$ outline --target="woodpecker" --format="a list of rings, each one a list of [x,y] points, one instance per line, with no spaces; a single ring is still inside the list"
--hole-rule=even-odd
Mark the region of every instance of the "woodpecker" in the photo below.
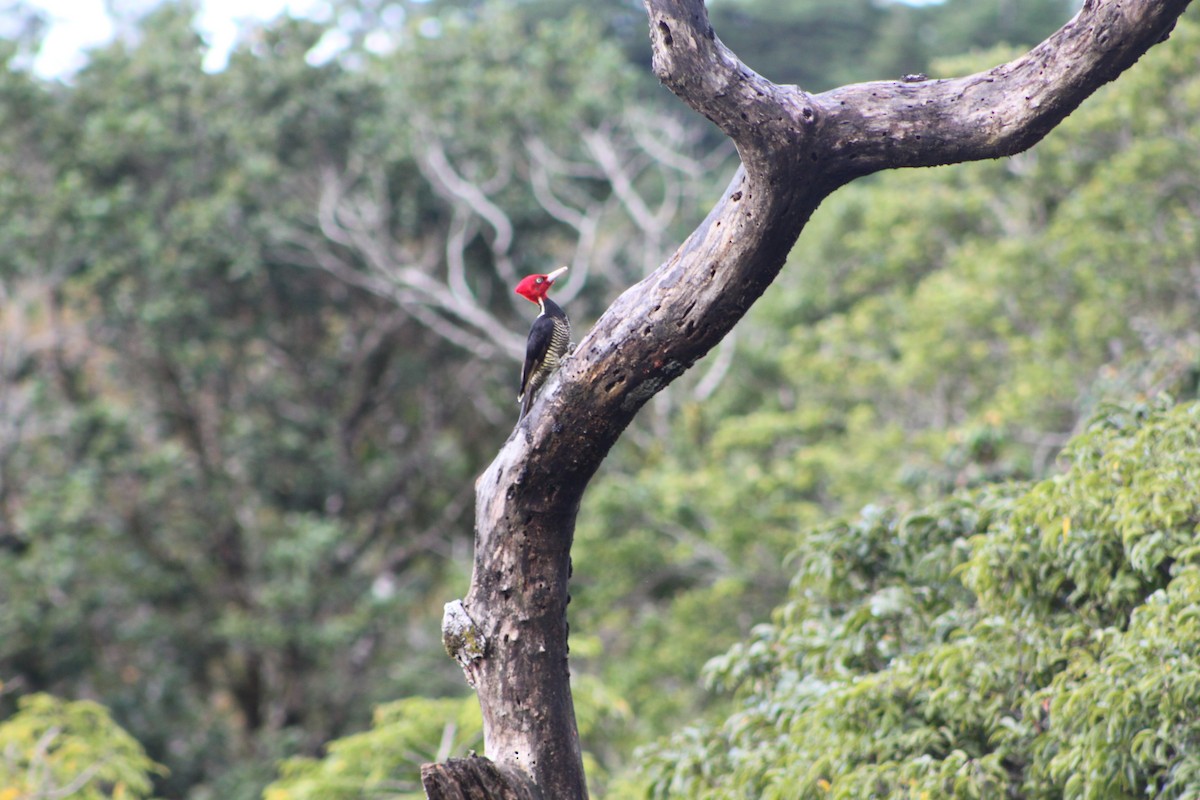
[[[570,326],[567,316],[560,307],[546,296],[554,281],[567,271],[567,267],[563,266],[547,274],[532,274],[522,279],[515,288],[516,293],[539,305],[540,311],[531,328],[527,341],[526,355],[522,373],[518,400],[522,405],[518,421],[526,415],[537,394],[546,381],[560,365],[570,346]]]

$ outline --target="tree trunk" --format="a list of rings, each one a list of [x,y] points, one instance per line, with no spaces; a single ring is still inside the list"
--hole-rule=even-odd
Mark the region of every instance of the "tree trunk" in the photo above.
[[[641,406],[718,343],[774,279],[808,219],[826,195],[857,177],[888,168],[938,165],[1010,155],[1032,146],[1098,88],[1132,65],[1148,48],[1165,39],[1189,0],[1088,0],[1076,18],[1024,56],[985,72],[953,80],[885,81],[847,86],[818,95],[771,83],[745,66],[716,38],[701,0],[646,0],[657,76],[678,96],[717,125],[736,144],[743,164],[713,210],[666,263],[615,301],[552,380],[477,483],[475,568],[466,601],[447,604],[443,639],[478,694],[483,712],[486,755],[501,769],[489,774],[521,798],[533,790],[549,800],[573,800],[587,796],[569,684],[566,613],[571,541],[582,492],[605,456]],[[428,797],[474,797],[467,783],[481,772],[479,762],[467,769],[431,768],[423,772]]]
[[[500,768],[492,760],[470,756],[470,758],[450,759],[444,763],[422,765],[421,776],[429,800],[536,800],[540,796],[537,789],[525,774]]]

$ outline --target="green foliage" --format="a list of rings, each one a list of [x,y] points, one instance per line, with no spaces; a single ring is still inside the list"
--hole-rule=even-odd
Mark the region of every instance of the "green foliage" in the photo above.
[[[1045,38],[1071,18],[1075,9],[1072,0],[1025,0],[1017,4],[1006,0],[948,0],[936,3],[874,2],[867,0],[795,0],[772,2],[761,0],[717,0],[710,4],[712,20],[722,39],[752,67],[776,83],[795,83],[810,91],[821,91],[850,82],[897,79],[907,74],[926,72],[938,78],[953,75],[938,68],[936,58],[1005,44],[1028,47]]]
[[[411,35],[411,41],[387,61],[386,67],[406,77],[395,88],[397,109],[407,109],[406,121],[427,135],[433,133],[460,146],[472,143],[461,128],[463,121],[469,121],[473,135],[482,138],[489,133],[510,145],[531,134],[558,140],[611,119],[633,87],[636,74],[612,42],[605,40],[587,14],[575,8],[562,19],[512,13],[510,4],[486,3],[469,13],[443,14],[436,36]]]
[[[424,797],[419,770],[420,764],[468,755],[468,749],[478,746],[482,739],[482,721],[475,697],[460,699],[440,699],[410,698],[385,704],[376,708],[371,729],[332,742],[323,759],[295,757],[284,761],[280,767],[280,777],[265,789],[263,800],[356,800],[379,797],[402,799]]]
[[[264,790],[264,800],[354,800],[377,797],[414,799],[423,797],[419,769],[422,764],[463,756],[482,748],[482,721],[477,699],[472,696],[459,699],[431,699],[415,697],[380,705],[375,711],[371,729],[330,742],[323,758],[291,757],[280,764],[279,777]],[[583,740],[603,742],[617,740],[616,730],[629,723],[632,713],[630,706],[599,681],[587,675],[574,680],[572,689],[579,733]],[[583,753],[590,784],[602,788],[608,779],[604,761],[616,759],[614,754]]]
[[[367,73],[381,92],[381,112],[364,120],[359,156],[385,165],[401,198],[395,204],[401,231],[419,241],[430,225],[449,228],[462,224],[451,216],[458,213],[436,198],[447,191],[418,178],[420,171],[429,172],[428,155],[436,146],[463,181],[500,187],[486,193],[488,201],[503,209],[522,245],[515,255],[525,273],[571,258],[565,231],[536,198],[528,149],[534,145],[564,164],[588,164],[591,158],[582,134],[598,128],[607,131],[620,128],[622,119],[642,107],[638,92],[649,83],[647,74],[630,66],[615,43],[604,37],[598,20],[578,9],[545,16],[501,2],[486,2],[466,10],[448,10],[438,15],[434,34],[425,33],[417,20],[405,31],[404,46],[368,62]],[[573,167],[582,178],[563,191],[562,201],[572,208],[602,202],[612,190],[593,167]],[[469,278],[480,296],[506,298],[512,288],[496,284],[496,274],[477,268]],[[598,232],[602,240],[629,234],[605,226]],[[572,314],[578,319],[584,310],[576,302]]]
[[[0,800],[19,800],[23,798],[68,797],[84,800],[118,800],[150,797],[153,777],[164,773],[164,768],[152,761],[134,738],[113,721],[106,709],[92,701],[66,701],[44,694],[31,694],[21,698],[18,712],[0,723]]]
[[[876,37],[894,14],[870,0],[805,0],[780,4],[748,0],[732,1],[712,3],[711,19],[722,39],[752,67],[774,81],[799,84],[809,90],[821,90],[864,78],[865,66]]]
[[[383,304],[356,296],[283,255],[282,238],[317,205],[309,190],[329,148],[344,145],[358,115],[373,107],[375,92],[336,66],[314,69],[303,59],[322,32],[315,25],[286,22],[264,36],[269,58],[240,54],[225,73],[209,76],[200,69],[201,49],[184,10],[168,4],[146,20],[136,45],[117,44],[97,54],[71,91],[33,91],[22,75],[8,75],[5,112],[26,135],[24,163],[3,174],[7,258],[4,262],[4,397],[14,415],[0,451],[0,564],[0,664],[16,686],[65,692],[86,684],[171,772],[159,787],[172,794],[255,796],[279,755],[312,751],[326,739],[365,722],[374,703],[398,694],[456,690],[461,683],[433,635],[380,621],[431,613],[423,603],[460,574],[434,551],[429,529],[454,528],[453,510],[479,459],[469,426],[445,422],[474,404],[447,388],[460,382],[427,366],[443,348]],[[26,96],[38,103],[33,120],[18,121]]]
[[[411,2],[388,51],[357,49],[315,67],[309,58],[329,27],[285,18],[249,33],[222,74],[206,74],[188,5],[165,4],[67,84],[43,84],[16,67],[28,43],[6,45],[0,94],[0,670],[20,692],[97,697],[170,773],[137,766],[167,796],[253,798],[287,759],[272,792],[309,797],[416,792],[415,764],[470,743],[474,701],[421,699],[461,691],[461,676],[436,639],[441,603],[463,591],[469,559],[471,481],[511,426],[511,364],[473,357],[415,317],[405,297],[363,287],[372,253],[326,236],[330,179],[361,207],[396,265],[440,276],[453,237],[464,236],[462,281],[498,323],[522,330],[494,252],[497,230],[462,211],[429,173],[433,145],[513,223],[512,270],[569,258],[572,231],[534,196],[533,143],[570,179],[555,188],[572,208],[605,210],[591,243],[592,284],[570,307],[580,324],[655,259],[630,255],[642,231],[616,214],[611,182],[590,162],[586,135],[599,131],[619,146],[637,138],[632,115],[664,127],[676,106],[628,56],[645,48],[644,18],[616,2],[563,13],[559,0],[514,3]],[[1066,475],[1041,485],[1064,441],[1105,399],[1197,390],[1195,254],[1200,33],[1185,19],[1171,39],[1030,153],[1001,162],[877,177],[839,192],[818,212],[779,283],[700,373],[717,377],[736,346],[722,389],[710,397],[686,379],[648,409],[588,495],[577,528],[572,608],[574,693],[594,793],[626,796],[647,782],[629,770],[631,748],[708,711],[732,722],[690,727],[659,750],[654,787],[691,796],[786,796],[790,780],[812,796],[992,794],[1020,779],[1027,795],[1153,788],[1167,797],[1189,783],[1188,719],[1155,715],[1190,701],[1188,675],[1191,464],[1174,458],[1196,444],[1168,413],[1123,411],[1073,446]],[[795,64],[806,88],[914,72],[954,74],[996,63],[1007,51],[931,64],[935,55],[1041,37],[1062,3],[948,3],[927,7],[818,2],[713,4],[720,35],[776,80]],[[633,149],[625,169],[648,203],[712,195],[714,175],[666,178]],[[1112,687],[1144,702],[1110,731],[1127,753],[1114,761],[1092,711],[1121,704]],[[368,26],[389,19],[380,2],[337,2]],[[343,259],[350,279],[332,277],[314,254]],[[873,503],[850,523],[827,520]],[[122,776],[125,793],[150,791]]]
[[[1200,641],[1196,610],[1200,607],[1200,570],[1193,562],[1179,567],[1165,588],[1152,594],[1132,615],[1126,630],[1105,629],[1098,658],[1073,661],[1039,697],[1051,722],[1043,741],[1034,743],[1038,751],[1033,778],[1062,789],[1062,796],[1076,798],[1193,797],[1200,780],[1194,749],[1200,729],[1193,712],[1200,697],[1200,676],[1196,669]]]
[[[740,708],[723,721],[694,727],[654,749],[646,787],[654,797],[951,797],[1189,797],[1195,786],[1195,704],[1200,685],[1195,607],[1200,584],[1195,541],[1200,524],[1199,404],[1109,409],[1066,449],[1070,465],[1063,474],[1034,485],[984,488],[908,515],[870,509],[849,526],[833,526],[806,533],[794,558],[800,567],[789,599],[751,639],[708,664],[712,684],[741,694]]]
[[[42,84],[20,70],[6,70],[0,80],[0,237],[0,409],[0,667],[23,692],[87,689],[171,771],[157,780],[160,793],[197,797],[256,797],[281,757],[316,753],[326,741],[366,725],[373,707],[392,697],[460,692],[462,678],[436,639],[437,617],[445,598],[461,591],[469,558],[471,481],[511,425],[513,364],[478,359],[448,343],[400,302],[324,271],[321,256],[343,259],[349,275],[367,276],[369,254],[324,235],[329,185],[385,210],[378,233],[396,266],[421,273],[454,236],[466,235],[464,278],[499,324],[524,325],[480,235],[423,171],[436,144],[464,180],[503,185],[492,200],[507,213],[529,267],[563,257],[564,230],[533,197],[524,146],[534,136],[568,165],[586,154],[580,131],[618,119],[636,102],[635,71],[583,13],[544,19],[496,3],[440,17],[441,29],[407,28],[388,53],[357,53],[314,67],[308,57],[329,29],[309,21],[282,19],[249,33],[221,74],[206,74],[189,4],[166,3],[147,16],[133,35],[98,50],[69,86]],[[602,206],[611,188],[593,169],[566,202]],[[617,723],[598,706],[593,725],[599,737]],[[601,225],[593,243],[634,237]]]
[[[1184,424],[1196,416],[1193,408],[1178,413],[1141,419],[1148,411],[1105,407],[1088,434],[1075,440],[1062,456],[1070,462],[1066,472],[1038,485],[1003,534],[983,541],[966,573],[966,581],[989,612],[1010,615],[1031,610],[1041,616],[1051,615],[1064,603],[1091,626],[1103,628],[1121,624],[1152,592],[1165,588],[1175,563],[1191,563],[1200,552],[1195,543],[1195,525],[1200,519],[1200,499],[1194,490],[1200,483],[1200,465],[1186,458],[1200,443],[1200,428]]]

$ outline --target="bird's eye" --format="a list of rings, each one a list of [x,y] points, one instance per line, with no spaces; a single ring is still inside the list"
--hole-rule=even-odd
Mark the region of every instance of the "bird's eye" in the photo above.
[[[535,282],[539,284],[543,283],[545,279],[544,277],[538,277]]]

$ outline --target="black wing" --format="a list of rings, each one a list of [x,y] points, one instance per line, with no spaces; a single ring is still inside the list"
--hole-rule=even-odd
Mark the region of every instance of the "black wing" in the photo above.
[[[527,342],[526,355],[520,383],[520,390],[518,400],[523,400],[527,392],[531,390],[535,392],[538,387],[529,385],[531,376],[539,375],[554,338],[555,326],[554,320],[550,316],[542,314],[533,322]]]

